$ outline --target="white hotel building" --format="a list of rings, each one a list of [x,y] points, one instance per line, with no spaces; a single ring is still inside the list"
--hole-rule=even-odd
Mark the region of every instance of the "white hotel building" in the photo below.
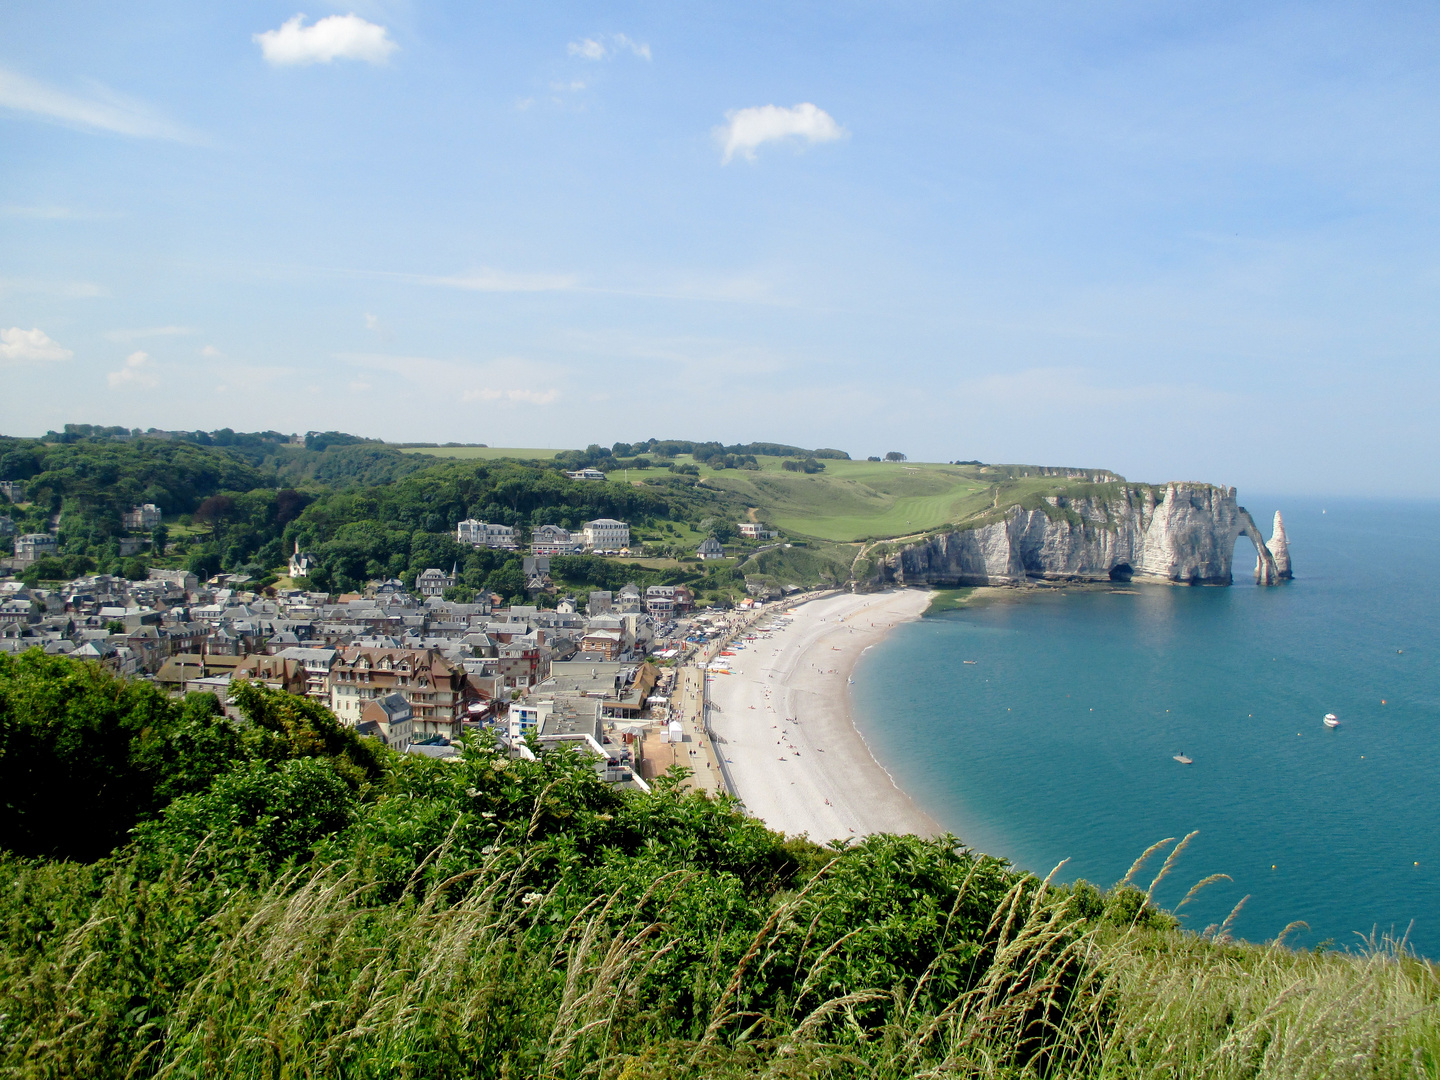
[[[476,547],[513,550],[517,547],[514,528],[510,526],[485,522],[471,519],[458,522],[456,536],[457,542],[469,544]]]
[[[595,551],[617,551],[628,548],[630,544],[630,528],[628,524],[614,519],[598,519],[584,523],[583,527],[585,548]]]

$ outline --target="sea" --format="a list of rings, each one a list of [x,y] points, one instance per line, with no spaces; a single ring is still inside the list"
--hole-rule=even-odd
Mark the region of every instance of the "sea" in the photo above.
[[[1177,911],[1185,927],[1205,933],[1234,914],[1230,933],[1247,941],[1271,941],[1295,923],[1283,940],[1294,946],[1363,949],[1371,936],[1403,938],[1420,955],[1440,959],[1440,509],[1440,503],[1255,498],[1243,500],[1266,533],[1275,508],[1283,511],[1296,580],[1273,589],[1253,586],[1254,547],[1243,537],[1237,543],[1232,587],[1133,584],[1095,589],[1014,590],[903,625],[862,657],[852,686],[857,724],[878,760],[917,803],[966,844],[1044,876],[1064,861],[1055,880],[1114,885],[1153,842],[1197,833],[1155,892],[1157,903],[1173,910],[1202,877],[1225,873]],[[1162,849],[1132,879],[1147,889],[1162,866]],[[1328,712],[1342,720],[1333,730],[1321,723]]]

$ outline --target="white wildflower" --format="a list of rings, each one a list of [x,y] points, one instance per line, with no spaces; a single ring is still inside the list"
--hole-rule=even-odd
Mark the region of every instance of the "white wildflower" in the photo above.
[[[522,903],[527,906],[532,905],[542,899],[542,894],[535,892],[528,892],[522,899]]]

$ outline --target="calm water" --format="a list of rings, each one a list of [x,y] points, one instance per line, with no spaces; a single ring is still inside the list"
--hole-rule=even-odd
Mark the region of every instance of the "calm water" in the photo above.
[[[1357,944],[1353,931],[1410,931],[1417,951],[1440,957],[1440,585],[1440,505],[1281,500],[1298,580],[1274,590],[1250,585],[1255,550],[1243,537],[1236,546],[1237,584],[1230,588],[1127,587],[1123,590],[1026,595],[909,623],[867,654],[855,676],[857,715],[875,754],[912,796],[967,843],[1042,874],[1068,856],[1062,878],[1113,884],[1152,841],[1200,831],[1156,896],[1172,907],[1201,876],[1223,871],[1235,880],[1212,885],[1181,912],[1194,930],[1221,920],[1243,896],[1251,896],[1235,923],[1237,936],[1264,941],[1295,919],[1312,928],[1288,939],[1294,944]],[[1275,499],[1245,501],[1267,532]],[[1338,713],[1344,725],[1333,732],[1320,723],[1325,712]],[[1145,887],[1161,864],[1158,856],[1139,877]],[[1188,767],[1171,760],[1180,751],[1195,760]]]

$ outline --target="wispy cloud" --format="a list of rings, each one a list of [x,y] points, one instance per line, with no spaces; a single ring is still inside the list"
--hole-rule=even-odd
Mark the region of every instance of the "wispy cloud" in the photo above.
[[[576,289],[579,281],[574,275],[518,273],[482,268],[474,272],[447,276],[405,275],[401,274],[385,275],[420,284],[433,285],[469,291],[504,293],[564,291]]]
[[[512,357],[480,362],[469,362],[418,356],[399,356],[377,353],[340,353],[337,358],[373,371],[384,371],[425,390],[428,395],[437,387],[443,387],[461,402],[481,402],[523,404],[538,406],[550,405],[561,397],[561,391],[553,384],[563,379],[563,372],[550,365]]]
[[[253,40],[260,45],[264,59],[273,66],[300,66],[318,63],[330,63],[337,59],[355,59],[378,65],[385,64],[398,45],[389,38],[387,28],[352,14],[324,17],[308,27],[303,25],[305,15],[297,14],[276,29],[253,35]]]
[[[32,279],[8,279],[0,278],[0,295],[12,292],[56,295],[74,299],[80,299],[106,297],[110,295],[109,290],[98,284],[83,281],[55,282]]]
[[[0,68],[0,109],[56,122],[86,130],[103,131],[136,137],[196,142],[196,135],[161,115],[144,103],[121,95],[97,83],[92,85],[91,92],[85,96],[69,93],[7,69]]]
[[[764,143],[796,138],[811,144],[834,141],[847,137],[849,133],[826,112],[811,103],[802,103],[790,108],[769,105],[733,110],[726,114],[727,123],[714,128],[714,135],[723,147],[723,163],[728,164],[737,152],[748,160],[755,160],[755,150]]]
[[[129,329],[120,329],[109,331],[104,335],[108,340],[122,342],[146,338],[190,335],[197,332],[194,328],[170,325],[157,327]]]
[[[159,387],[159,380],[154,371],[154,360],[144,351],[136,351],[128,356],[123,367],[118,371],[109,373],[107,377],[109,386],[113,389],[134,386],[149,388]]]
[[[544,406],[552,403],[559,398],[559,393],[554,387],[545,390],[517,389],[502,390],[488,387],[477,389],[466,389],[462,395],[462,401],[496,401],[505,400]]]
[[[1151,406],[1183,403],[1196,409],[1221,410],[1234,407],[1242,401],[1236,393],[1192,383],[1109,383],[1096,371],[1079,367],[1039,367],[1013,372],[990,374],[967,380],[954,387],[957,400],[992,402],[998,405],[1022,400],[1039,411]]]
[[[623,33],[616,33],[570,42],[567,47],[568,55],[592,61],[612,59],[617,55],[626,52],[649,62],[652,58],[650,46],[646,43],[637,42]]]
[[[0,214],[7,216],[43,220],[89,220],[97,218],[103,215],[60,206],[24,206],[8,205],[0,208]]]
[[[0,330],[0,360],[15,365],[27,363],[63,361],[73,356],[73,352],[62,347],[38,328],[26,331],[18,327]]]

